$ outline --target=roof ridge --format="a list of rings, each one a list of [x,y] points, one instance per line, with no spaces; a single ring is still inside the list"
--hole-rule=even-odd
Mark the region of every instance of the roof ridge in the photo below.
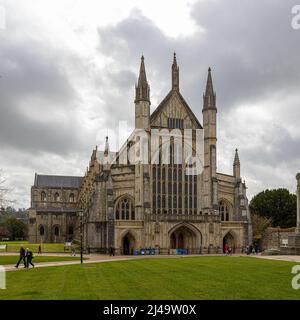
[[[198,119],[186,101],[183,96],[179,91],[171,90],[169,92],[152,113],[150,117],[151,121],[163,106],[170,98],[173,94],[178,94],[179,97],[183,103],[187,110],[200,128],[202,129],[202,126]]]
[[[37,177],[41,176],[54,177],[67,177],[74,178],[72,177],[77,178],[83,178],[83,176],[66,175],[60,175],[44,174],[40,174],[36,173]]]

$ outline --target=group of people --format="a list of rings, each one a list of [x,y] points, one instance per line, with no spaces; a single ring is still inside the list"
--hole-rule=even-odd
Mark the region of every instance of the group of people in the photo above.
[[[249,246],[245,246],[247,247],[242,249],[244,249],[244,252],[242,253],[246,253],[248,255],[253,254],[257,254],[259,250],[258,251],[258,246],[256,245],[251,245]]]
[[[240,252],[248,255],[252,254],[256,254],[260,251],[259,250],[257,245],[249,245],[251,246],[242,247]],[[234,245],[233,248],[226,243],[224,247],[224,253],[227,255],[231,255],[237,251],[237,246]]]
[[[24,268],[29,268],[29,266],[30,264],[33,268],[34,266],[34,265],[32,261],[34,257],[33,253],[28,247],[25,251],[25,248],[22,246],[21,245],[19,259],[15,267],[18,268],[21,262],[23,261],[24,265]]]
[[[234,244],[234,247],[233,248],[226,243],[224,247],[224,253],[227,255],[231,255],[236,252],[237,248]]]

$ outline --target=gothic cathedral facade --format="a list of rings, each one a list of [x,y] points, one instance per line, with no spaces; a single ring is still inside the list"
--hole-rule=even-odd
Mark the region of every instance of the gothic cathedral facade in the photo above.
[[[142,56],[137,85],[135,91],[135,129],[118,152],[110,152],[107,137],[104,151],[93,150],[89,165],[84,177],[69,177],[36,175],[34,184],[31,191],[31,204],[29,224],[29,240],[36,243],[72,241],[78,239],[79,227],[79,219],[82,219],[84,247],[90,251],[106,252],[113,247],[117,254],[132,254],[135,250],[143,248],[155,248],[157,254],[173,254],[180,248],[191,254],[210,253],[221,253],[226,245],[237,251],[252,242],[252,230],[245,182],[241,180],[239,155],[237,149],[234,157],[232,174],[225,174],[217,171],[217,107],[211,72],[209,67],[205,92],[203,96],[203,122],[202,126],[181,94],[179,86],[179,68],[174,54],[172,69],[172,81],[171,90],[151,115],[150,112],[150,88],[147,80],[144,60]],[[135,154],[130,162],[130,153]],[[79,211],[83,213],[82,217],[77,216]],[[198,146],[201,152],[197,152]]]

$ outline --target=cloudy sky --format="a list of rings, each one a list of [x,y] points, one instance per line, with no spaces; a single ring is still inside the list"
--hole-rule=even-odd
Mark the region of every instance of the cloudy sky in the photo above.
[[[134,86],[138,72],[140,56],[144,54],[148,79],[151,87],[152,111],[169,91],[172,54],[176,50],[180,73],[181,92],[201,122],[202,95],[205,85],[208,66],[212,67],[218,107],[218,170],[231,174],[234,149],[239,147],[243,178],[247,181],[249,197],[265,188],[286,187],[295,192],[295,174],[300,171],[300,30],[291,28],[292,8],[298,2],[287,0],[177,0],[151,1],[47,0],[0,0],[0,167],[4,171],[8,184],[13,190],[10,197],[16,200],[15,207],[28,207],[30,203],[30,189],[36,172],[45,174],[82,175],[94,146],[103,147],[105,135],[113,137],[120,121],[126,121],[129,129],[134,123]],[[110,143],[115,146],[114,138]]]

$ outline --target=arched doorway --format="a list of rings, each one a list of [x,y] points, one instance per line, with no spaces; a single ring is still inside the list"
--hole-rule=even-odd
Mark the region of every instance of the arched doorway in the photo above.
[[[133,254],[133,252],[135,244],[135,240],[133,236],[129,233],[128,233],[123,237],[122,244],[122,250],[124,255],[129,255]]]
[[[170,249],[184,249],[188,250],[188,253],[200,253],[201,249],[201,235],[199,231],[191,227],[186,225],[182,225],[170,232]]]
[[[224,236],[223,241],[223,250],[224,254],[226,252],[226,248],[231,248],[233,250],[237,249],[236,248],[236,243],[235,238],[231,232],[229,232]]]

